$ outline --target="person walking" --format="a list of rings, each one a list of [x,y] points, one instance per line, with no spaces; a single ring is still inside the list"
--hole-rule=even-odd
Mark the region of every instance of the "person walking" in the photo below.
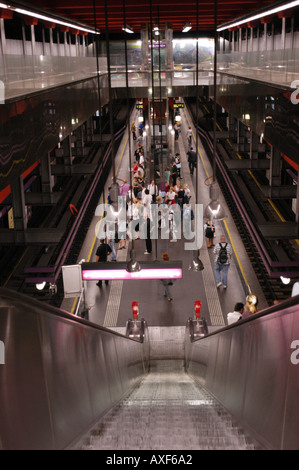
[[[224,289],[226,289],[228,284],[228,271],[230,266],[230,262],[232,255],[232,248],[230,244],[226,242],[226,238],[225,235],[220,235],[220,242],[214,247],[215,261],[215,267],[214,265],[217,288],[219,288],[222,284]]]
[[[137,136],[136,138],[136,126],[134,120],[131,125],[131,129],[133,137],[133,140],[136,140]]]
[[[196,159],[196,153],[191,146],[190,149],[187,153],[188,159],[188,161],[190,173],[192,176],[194,172],[194,168],[195,168],[197,164]]]
[[[172,280],[170,279],[160,279],[160,283],[163,285],[164,289],[164,296],[168,298],[166,299],[170,302],[172,301],[171,292],[170,293],[170,288],[169,286],[173,284]],[[162,252],[162,260],[167,262],[170,259],[168,253],[164,252],[163,254]]]
[[[189,147],[191,147],[192,141],[192,130],[190,126],[189,127],[187,131],[187,135],[186,135]]]
[[[101,239],[100,242],[100,244],[97,249],[96,254],[96,262],[107,262],[107,259],[108,255],[112,253],[112,249],[110,247],[106,242],[105,244],[105,239]],[[99,280],[96,285],[101,288],[102,286],[102,280]],[[108,285],[109,281],[107,280],[105,280],[105,284]]]
[[[142,200],[143,210],[143,215],[146,233],[146,249],[144,253],[145,254],[151,254],[152,252],[151,230],[151,211],[152,197],[150,194],[148,189],[145,189],[145,194]]]
[[[177,167],[175,162],[173,162],[172,165],[171,169],[171,173],[170,177],[171,175],[172,186],[174,187],[176,183],[178,176],[178,172]]]
[[[212,221],[213,220],[207,220],[205,226],[204,224],[205,237],[207,238],[208,242],[208,248],[210,248],[214,246],[214,242],[213,244],[215,233],[215,227]]]
[[[164,177],[165,175],[165,182],[169,184],[170,180],[170,168],[167,166],[165,170]]]

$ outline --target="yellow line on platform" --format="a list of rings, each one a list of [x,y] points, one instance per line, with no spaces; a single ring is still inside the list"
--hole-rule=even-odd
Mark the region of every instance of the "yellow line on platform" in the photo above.
[[[103,214],[102,214],[99,221],[98,230],[95,234],[88,254],[87,259],[86,261],[89,262],[90,258],[91,258],[94,247],[103,217]],[[130,134],[128,134],[125,141],[119,161],[119,162],[116,169],[116,175],[117,175],[119,168],[120,164],[121,164],[125,149],[128,141],[129,135]],[[78,297],[77,296],[74,300],[71,310],[71,313],[73,313],[76,307],[77,301],[78,301]],[[135,116],[137,111],[135,111],[134,117],[133,121],[135,118]],[[106,198],[105,204],[107,204],[107,200]]]
[[[234,243],[231,235],[226,221],[224,220],[223,222],[225,226],[227,232],[236,258],[241,272],[246,285],[247,286],[249,285],[248,282],[246,275],[239,257]]]

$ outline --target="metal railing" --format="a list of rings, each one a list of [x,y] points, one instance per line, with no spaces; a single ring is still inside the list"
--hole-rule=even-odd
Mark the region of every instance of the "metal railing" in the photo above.
[[[298,353],[299,339],[299,295],[247,318],[191,342],[191,331],[186,328],[185,353],[186,370],[221,403],[250,434],[265,448],[275,450],[299,450],[298,394],[299,380],[298,368],[299,364]]]
[[[131,390],[148,371],[149,365],[149,339],[147,325],[142,321],[142,334],[138,337],[130,338],[122,335],[20,294],[0,288],[0,338],[4,348],[5,355],[0,367],[0,394],[1,398],[0,417],[0,447],[4,450],[53,450],[69,448],[89,430],[105,412],[121,399],[124,394]]]

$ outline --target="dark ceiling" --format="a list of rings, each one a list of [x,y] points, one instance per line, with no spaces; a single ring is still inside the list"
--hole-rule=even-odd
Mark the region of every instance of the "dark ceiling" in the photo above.
[[[126,23],[133,27],[135,32],[140,33],[140,24],[153,22],[168,23],[172,25],[174,33],[181,32],[184,24],[189,21],[191,22],[193,27],[192,32],[196,31],[197,17],[197,3],[198,5],[198,16],[199,32],[209,31],[213,31],[214,27],[214,0],[208,0],[107,0],[108,21],[109,31],[114,34],[120,33],[124,22],[124,10],[125,14]],[[101,32],[105,32],[105,0],[57,0],[33,0],[26,3],[59,15],[94,27],[96,23]],[[218,25],[225,23],[245,14],[253,12],[268,5],[273,4],[272,0],[218,0]]]

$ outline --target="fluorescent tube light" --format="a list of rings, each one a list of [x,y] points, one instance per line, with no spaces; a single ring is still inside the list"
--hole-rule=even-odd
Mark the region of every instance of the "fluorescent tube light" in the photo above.
[[[244,24],[264,17],[267,16],[275,14],[281,11],[287,10],[295,7],[299,5],[299,0],[295,0],[293,1],[279,6],[255,15],[250,16],[245,19],[240,20],[225,26],[220,26],[217,30],[218,32]]]
[[[122,30],[126,32],[131,34],[135,32],[134,31],[133,28],[126,24],[126,25],[123,26]]]
[[[0,8],[8,9],[24,15],[36,18],[45,21],[53,22],[58,25],[61,25],[66,26],[93,34],[100,34],[100,33],[96,31],[83,26],[65,21],[63,21],[55,17],[45,16],[47,15],[40,14],[36,12],[21,8],[15,7],[13,5],[9,5],[0,3]]]
[[[190,31],[192,28],[192,26],[190,22],[189,22],[185,24],[182,30],[183,33]]]

